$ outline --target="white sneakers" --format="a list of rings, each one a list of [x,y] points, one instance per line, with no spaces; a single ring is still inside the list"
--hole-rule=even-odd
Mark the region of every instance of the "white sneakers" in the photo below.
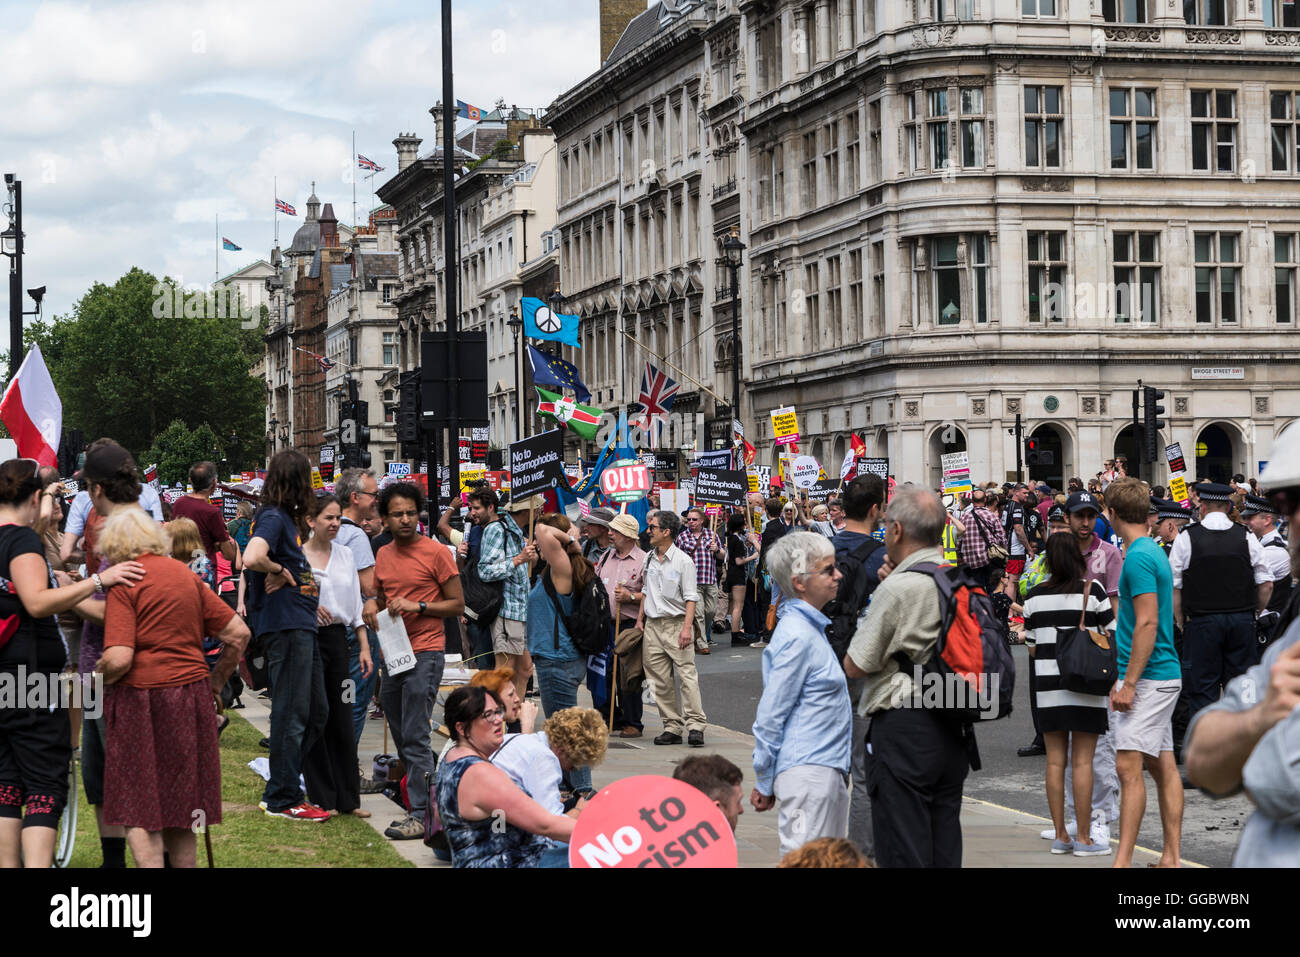
[[[1099,845],[1103,843],[1109,844],[1110,838],[1110,828],[1103,811],[1094,808],[1090,830],[1090,839],[1094,844]],[[1050,827],[1040,831],[1040,838],[1054,842],[1056,834],[1055,829]],[[1073,839],[1077,836],[1077,825],[1072,819],[1066,825],[1067,834]]]

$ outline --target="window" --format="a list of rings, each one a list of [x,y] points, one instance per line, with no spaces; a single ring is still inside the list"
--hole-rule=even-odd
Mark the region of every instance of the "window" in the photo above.
[[[387,283],[382,285],[382,302],[386,304],[391,303],[394,292],[396,287],[392,284]]]
[[[945,169],[949,166],[947,89],[928,90],[927,96],[928,108],[927,136],[929,147],[929,168],[933,170]]]
[[[828,201],[834,201],[840,198],[839,141],[839,122],[833,121],[825,126],[826,149],[823,159],[827,189],[826,197]]]
[[[385,332],[383,335],[383,363],[386,367],[396,365],[396,335],[392,332]]]
[[[1051,86],[1026,86],[1024,92],[1025,118],[1025,166],[1032,168],[1057,168],[1061,166],[1061,146],[1064,118],[1061,87]]]
[[[1103,0],[1103,19],[1109,22],[1132,23],[1149,23],[1148,12],[1148,0]]]
[[[919,92],[906,93],[906,103],[908,123],[908,167],[911,172],[916,173],[922,169],[921,152],[921,129],[918,120],[919,113],[917,100]]]
[[[1195,300],[1196,320],[1197,324],[1237,324],[1239,312],[1239,278],[1240,272],[1239,235],[1235,233],[1195,233]]]
[[[1052,322],[1061,322],[1066,318],[1066,269],[1065,250],[1066,238],[1064,232],[1029,232],[1027,238],[1028,282],[1028,317],[1030,322],[1040,322],[1045,319]]]
[[[963,168],[981,168],[985,167],[984,108],[982,88],[964,88],[960,90],[961,138],[962,162]]]
[[[804,267],[803,309],[807,318],[806,330],[807,334],[807,342],[815,347],[819,345],[821,340],[819,290],[819,273],[818,264],[814,263]],[[799,291],[796,291],[795,305],[797,306]]]
[[[805,210],[811,209],[817,205],[817,134],[813,132],[802,135],[802,162],[800,174],[800,186],[801,208]]]
[[[864,321],[863,282],[863,256],[862,249],[849,251],[850,311],[848,330],[846,341],[852,343],[860,336],[865,335]]]
[[[1156,129],[1155,120],[1156,90],[1150,89],[1112,88],[1109,92],[1110,116],[1110,169],[1124,171],[1155,170],[1156,150]]]
[[[1117,232],[1113,236],[1113,262],[1115,317],[1116,323],[1131,323],[1135,317],[1140,322],[1156,323],[1160,307],[1160,254],[1158,233]]]
[[[932,0],[933,5],[934,19],[938,21],[957,20],[971,20],[974,16],[974,0]]]
[[[766,92],[774,89],[780,84],[782,67],[781,62],[782,51],[781,28],[779,19],[774,21],[759,29],[756,50],[757,56],[756,73],[759,80],[759,93]]]
[[[844,128],[846,188],[847,195],[855,195],[859,190],[860,140],[860,123],[859,114],[855,110],[842,119]]]
[[[868,182],[873,184],[881,181],[882,177],[881,107],[880,101],[876,100],[868,104],[869,147],[868,168]]]
[[[971,273],[975,304],[975,319],[977,323],[988,323],[989,257],[989,239],[987,235],[980,234],[972,237],[970,243],[972,262]]]
[[[961,295],[960,270],[958,260],[958,236],[935,238],[933,244],[932,270],[934,278],[934,290],[935,320],[937,325],[957,325],[961,319]]]
[[[884,242],[877,242],[872,244],[871,260],[872,266],[872,306],[871,329],[873,333],[883,332],[884,326],[884,305],[885,301],[884,260]]]
[[[842,270],[840,257],[833,256],[826,259],[826,313],[828,318],[827,331],[833,330],[834,344],[838,346],[844,342],[843,329],[844,316],[842,308]]]
[[[1236,168],[1236,133],[1235,92],[1218,90],[1191,91],[1193,169],[1203,171],[1234,172]]]
[[[1057,0],[1022,0],[1022,15],[1028,17],[1048,18],[1057,16]]]
[[[1275,311],[1276,323],[1287,324],[1294,322],[1296,312],[1297,270],[1300,266],[1300,245],[1295,234],[1280,234],[1275,234],[1275,290],[1276,306]]]
[[[1271,171],[1276,172],[1300,172],[1300,129],[1297,125],[1297,105],[1300,101],[1300,94],[1290,91],[1270,93],[1271,133]]]
[[[785,205],[784,161],[783,146],[779,144],[770,152],[771,162],[771,172],[772,194],[771,209],[774,216],[784,215]]]
[[[1298,0],[1263,0],[1263,14],[1266,26],[1273,27],[1295,28],[1300,26],[1300,19],[1297,15]]]
[[[1229,0],[1183,0],[1184,18],[1187,24],[1214,26],[1222,26],[1230,24]]]

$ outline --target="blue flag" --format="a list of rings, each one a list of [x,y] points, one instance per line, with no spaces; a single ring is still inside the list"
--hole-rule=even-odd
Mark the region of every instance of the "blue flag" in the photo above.
[[[581,347],[578,334],[579,316],[556,314],[540,299],[526,296],[521,301],[525,337],[550,341],[557,341],[575,347]]]
[[[240,251],[242,248],[227,238],[223,237],[222,240],[223,249],[227,251]]]
[[[534,383],[540,385],[552,385],[573,390],[579,403],[588,404],[591,399],[591,392],[581,381],[576,367],[564,360],[528,345],[528,353]]]

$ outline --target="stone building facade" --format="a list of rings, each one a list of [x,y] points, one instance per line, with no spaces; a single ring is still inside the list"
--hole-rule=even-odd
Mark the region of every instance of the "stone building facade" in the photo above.
[[[1016,467],[1015,421],[1053,453],[1053,464],[1027,471],[1051,482],[1094,473],[1116,450],[1135,458],[1131,395],[1140,381],[1168,392],[1162,445],[1177,439],[1201,475],[1256,474],[1278,433],[1300,415],[1295,328],[1300,264],[1300,84],[1293,65],[1300,40],[1294,5],[1280,0],[1213,0],[1184,4],[1080,0],[681,0],[657,4],[632,21],[599,72],[560,96],[548,114],[560,156],[561,273],[566,293],[583,304],[584,332],[598,345],[582,350],[581,367],[592,389],[636,388],[637,349],[619,332],[620,353],[608,358],[609,326],[660,354],[699,347],[696,377],[726,401],[733,350],[727,270],[719,267],[720,243],[734,224],[747,247],[741,274],[741,419],[764,460],[772,457],[770,410],[794,404],[808,450],[831,469],[857,432],[901,479],[937,482],[941,453],[966,449],[974,476],[1002,479]],[[1162,482],[1168,471],[1159,463],[1146,474]]]

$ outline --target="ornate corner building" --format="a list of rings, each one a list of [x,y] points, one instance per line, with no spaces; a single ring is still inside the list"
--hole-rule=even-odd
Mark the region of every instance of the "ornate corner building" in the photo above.
[[[583,376],[605,406],[630,400],[646,350],[666,356],[714,393],[727,397],[738,357],[743,385],[740,416],[762,456],[772,453],[770,410],[794,404],[807,446],[824,463],[839,463],[852,432],[864,435],[872,455],[887,455],[898,478],[937,483],[940,454],[968,450],[973,476],[1000,478],[1016,467],[1015,417],[1054,459],[1029,474],[1058,486],[1071,475],[1088,477],[1116,452],[1138,459],[1131,395],[1140,382],[1167,391],[1165,444],[1179,440],[1200,475],[1256,474],[1278,433],[1300,415],[1296,328],[1300,271],[1300,23],[1292,0],[667,0],[632,18],[596,73],[556,99],[546,117],[558,140],[561,285],[584,318]],[[740,279],[742,318],[739,344],[731,336],[729,279],[719,248],[733,225],[747,246]],[[683,411],[720,411],[706,393],[681,380]],[[1143,475],[1163,482],[1168,471],[1159,463]]]

